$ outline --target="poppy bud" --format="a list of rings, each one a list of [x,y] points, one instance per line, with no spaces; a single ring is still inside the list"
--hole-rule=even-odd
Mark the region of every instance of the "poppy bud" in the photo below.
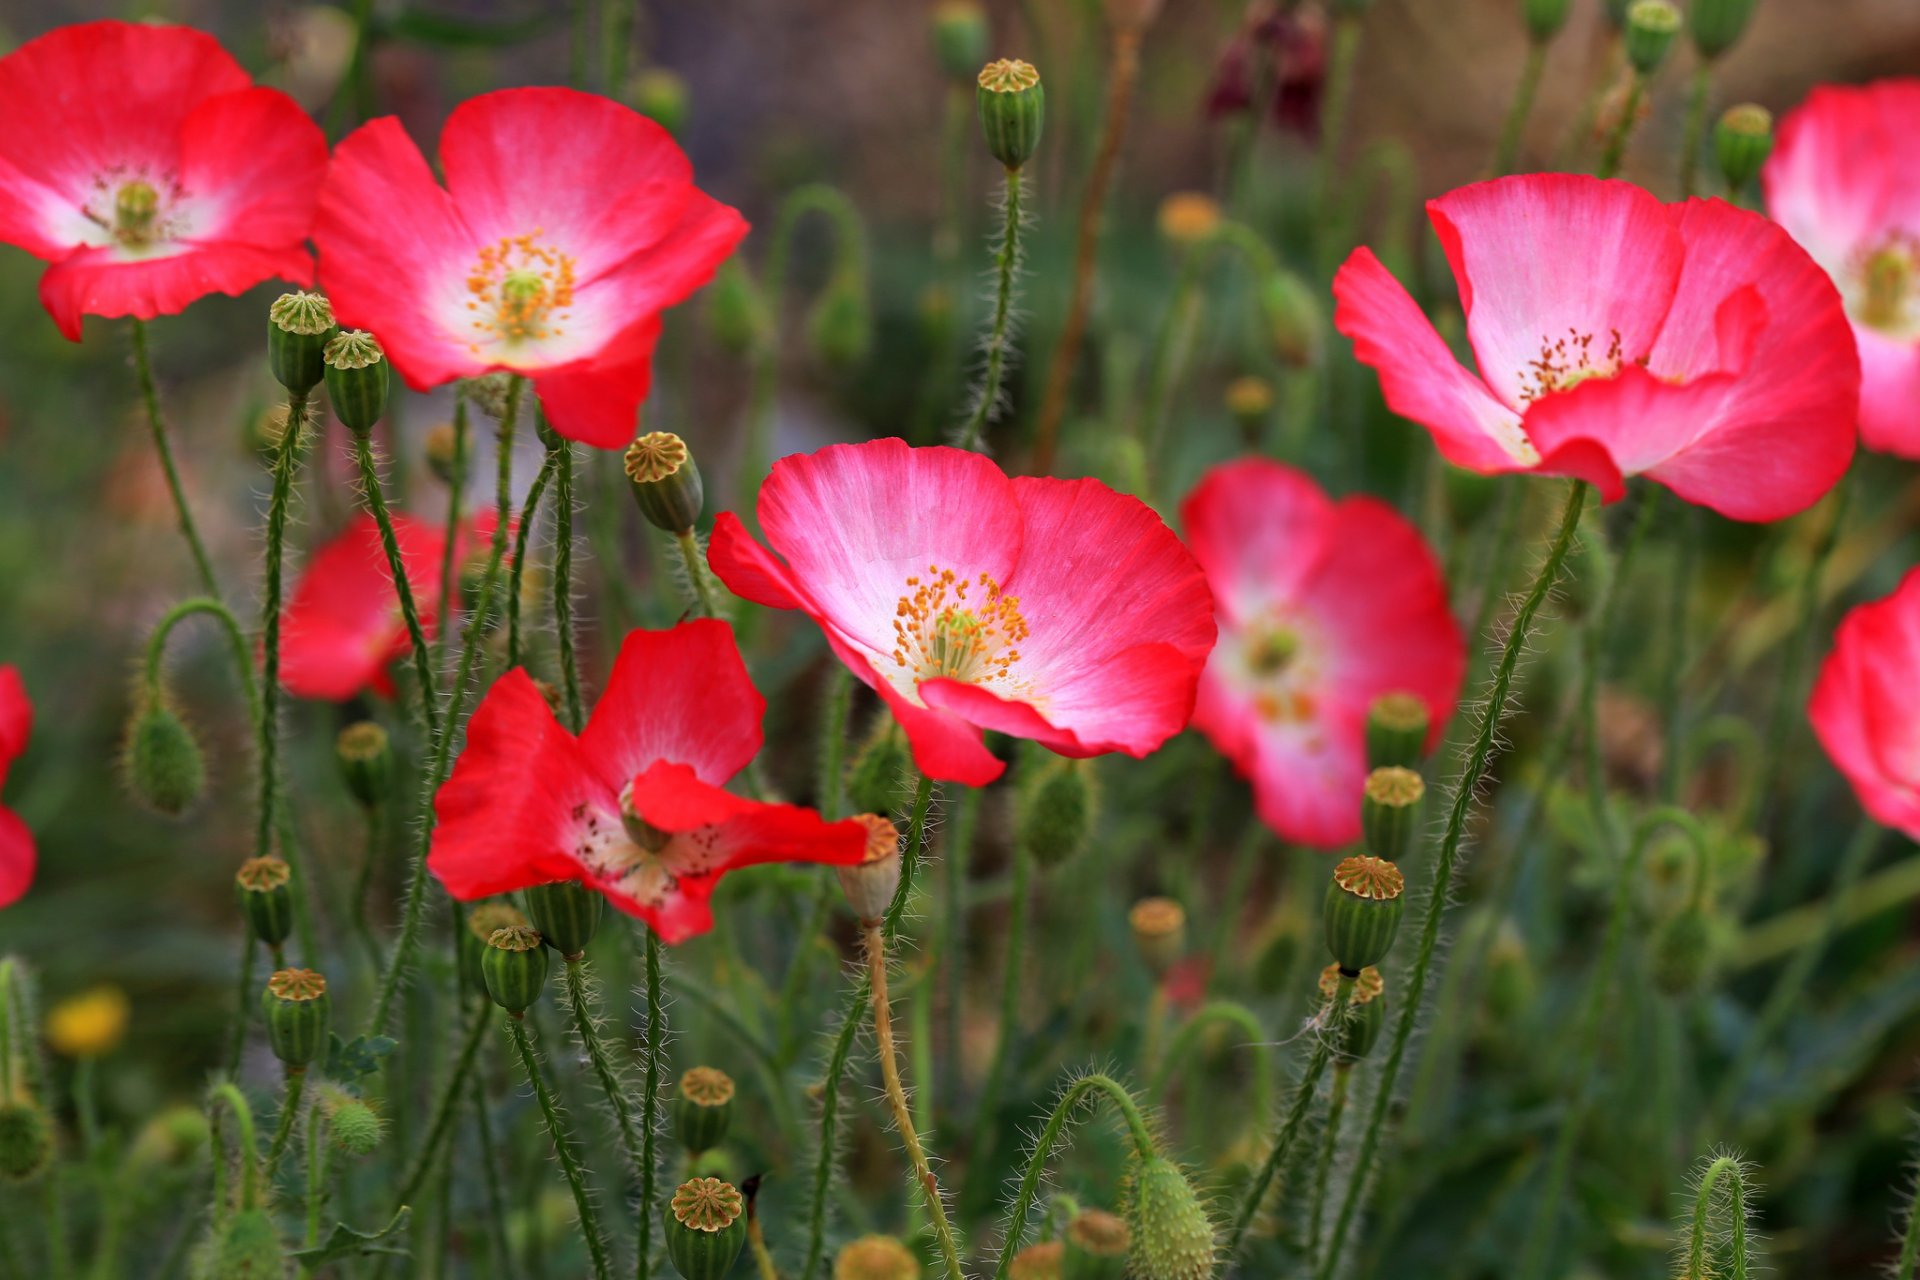
[[[1122,1217],[1097,1209],[1089,1209],[1076,1214],[1069,1223],[1064,1238],[1065,1248],[1061,1272],[1062,1280],[1123,1280],[1131,1239],[1131,1229]]]
[[[482,962],[484,980],[490,998],[517,1019],[539,999],[547,978],[548,960],[540,935],[529,926],[509,926],[496,930],[488,939],[488,946]]]
[[[705,317],[710,335],[721,347],[736,355],[744,353],[752,347],[760,331],[760,304],[752,282],[743,265],[735,258],[729,260],[716,274],[706,293]]]
[[[303,1069],[325,1051],[330,1031],[331,1005],[325,977],[315,970],[291,968],[277,971],[269,979],[261,1000],[270,1044],[276,1057],[289,1067]]]
[[[1064,1249],[1064,1242],[1055,1240],[1035,1243],[1022,1247],[1011,1260],[1007,1280],[1061,1280]]]
[[[1224,397],[1225,406],[1240,428],[1243,438],[1250,442],[1259,441],[1275,402],[1274,388],[1266,380],[1252,376],[1243,376],[1235,379],[1227,386]]]
[[[457,452],[459,447],[458,435],[452,423],[435,424],[427,433],[424,442],[424,457],[432,474],[443,483],[451,485],[455,482],[458,462]]]
[[[1157,1155],[1138,1161],[1131,1175],[1126,1218],[1130,1232],[1129,1275],[1137,1280],[1206,1280],[1214,1274],[1216,1254],[1213,1224],[1195,1190],[1177,1165]]]
[[[1756,0],[1691,0],[1688,16],[1690,33],[1697,51],[1704,60],[1713,60],[1727,52],[1742,35],[1756,6]]]
[[[922,1273],[919,1261],[901,1241],[891,1236],[869,1235],[849,1243],[840,1250],[834,1262],[833,1280],[920,1280]]]
[[[1366,753],[1370,770],[1390,766],[1412,768],[1418,765],[1425,755],[1425,743],[1430,731],[1430,713],[1425,701],[1410,692],[1396,690],[1375,699],[1369,708],[1366,726]]]
[[[1182,191],[1172,193],[1163,198],[1158,208],[1156,220],[1160,234],[1177,247],[1190,250],[1211,240],[1218,230],[1223,219],[1219,202],[1204,192]]]
[[[873,331],[871,311],[864,290],[856,279],[847,278],[829,283],[811,309],[807,321],[808,338],[817,359],[828,368],[843,374],[856,369],[866,357],[871,346]]]
[[[1311,368],[1319,359],[1325,326],[1325,318],[1318,294],[1297,275],[1284,269],[1270,274],[1262,285],[1261,308],[1276,355],[1283,365],[1293,368]]]
[[[683,1148],[693,1157],[719,1146],[730,1126],[732,1101],[735,1091],[734,1080],[716,1068],[701,1066],[688,1069],[679,1080],[679,1096],[674,1103],[674,1121],[676,1134]]]
[[[578,961],[596,933],[601,921],[605,898],[570,879],[527,888],[522,895],[533,929],[569,962]]]
[[[1360,971],[1353,984],[1346,1016],[1341,1026],[1334,1030],[1333,1052],[1339,1064],[1350,1065],[1365,1058],[1377,1042],[1385,1024],[1384,981],[1377,968],[1369,966]],[[1330,964],[1321,974],[1319,988],[1323,997],[1330,1002],[1335,999],[1341,977],[1339,966]]]
[[[389,368],[382,347],[372,334],[362,330],[340,331],[327,344],[325,350],[325,383],[337,417],[356,435],[367,435],[385,412],[389,388]]]
[[[384,1137],[385,1123],[366,1101],[337,1087],[330,1087],[324,1091],[320,1100],[333,1143],[341,1151],[353,1157],[364,1157],[379,1147]]]
[[[1166,897],[1148,897],[1137,902],[1131,909],[1128,916],[1131,932],[1142,959],[1156,980],[1164,978],[1186,952],[1186,916],[1180,904]]]
[[[487,994],[483,965],[489,939],[498,930],[513,927],[530,927],[527,917],[503,898],[476,903],[466,915],[466,929],[460,931],[457,943],[457,961],[461,976],[468,988],[482,995]]]
[[[1679,998],[1694,994],[1707,984],[1715,967],[1718,948],[1717,930],[1713,918],[1701,908],[1688,906],[1659,925],[1651,941],[1651,969],[1655,985],[1667,995]]]
[[[972,0],[943,0],[932,9],[931,34],[937,62],[943,74],[957,80],[963,80],[974,72],[986,60],[989,38],[988,18],[980,5]]]
[[[857,811],[883,813],[892,812],[903,795],[903,780],[911,766],[911,759],[906,745],[892,718],[889,714],[881,718],[867,740],[856,754],[850,767],[846,785],[848,803]]]
[[[696,1178],[678,1186],[665,1213],[667,1251],[674,1267],[685,1280],[724,1280],[746,1243],[745,1199],[737,1188],[714,1177]]]
[[[879,814],[857,814],[855,819],[867,827],[868,835],[864,858],[859,864],[835,866],[836,875],[849,904],[862,921],[880,920],[886,915],[897,893],[902,875],[899,831],[891,820]]]
[[[1625,49],[1629,63],[1640,76],[1650,76],[1664,61],[1683,22],[1682,13],[1668,0],[1635,0],[1627,10]]]
[[[1372,771],[1365,780],[1362,804],[1362,823],[1366,850],[1374,856],[1395,862],[1402,860],[1411,847],[1420,821],[1425,785],[1419,774],[1400,766],[1387,766]]]
[[[1537,43],[1544,44],[1552,40],[1565,25],[1571,5],[1571,0],[1524,0],[1524,14],[1530,36]]]
[[[979,119],[989,152],[1010,172],[1018,171],[1036,150],[1044,122],[1044,92],[1038,71],[1029,63],[1016,59],[1003,59],[987,64],[977,76],[977,102]]]
[[[166,816],[180,816],[200,799],[206,784],[206,763],[196,738],[182,719],[160,698],[154,695],[132,723],[124,750],[123,765],[127,785],[134,798],[149,809]]]
[[[277,1277],[286,1274],[287,1258],[278,1230],[269,1214],[257,1207],[239,1210],[218,1230],[211,1252],[202,1262],[203,1269],[194,1273],[206,1280],[251,1280],[255,1277]]]
[[[1058,866],[1072,859],[1085,845],[1095,820],[1096,799],[1090,761],[1048,757],[1028,769],[1016,794],[1015,839],[1043,869]]]
[[[674,135],[680,134],[686,122],[689,103],[689,95],[685,80],[673,70],[663,67],[649,67],[640,70],[629,81],[629,98],[635,110],[654,121]]]
[[[298,395],[305,395],[322,382],[324,375],[324,351],[336,328],[332,308],[326,296],[315,292],[297,291],[281,295],[269,308],[269,364],[274,377],[288,390]]]
[[[1375,857],[1363,855],[1345,858],[1335,869],[1325,900],[1323,917],[1329,951],[1340,968],[1354,974],[1381,961],[1390,951],[1404,907],[1404,877],[1394,863]]]
[[[388,733],[378,724],[371,721],[360,721],[346,727],[336,736],[336,756],[349,791],[363,807],[373,808],[389,798],[393,779],[394,765]]]
[[[293,916],[289,865],[279,857],[270,855],[244,861],[234,879],[241,911],[254,937],[271,949],[278,949],[292,932]]]
[[[624,466],[636,504],[651,525],[676,535],[693,529],[704,507],[704,493],[700,472],[685,442],[673,432],[655,431],[639,436],[625,451]]]
[[[1773,117],[1766,109],[1754,104],[1742,104],[1731,108],[1722,115],[1716,126],[1715,135],[1716,156],[1724,180],[1731,191],[1742,192],[1758,174],[1771,153],[1773,145]]]
[[[53,1153],[53,1129],[49,1118],[43,1109],[23,1092],[0,1102],[0,1180],[18,1183],[34,1179],[51,1164]]]

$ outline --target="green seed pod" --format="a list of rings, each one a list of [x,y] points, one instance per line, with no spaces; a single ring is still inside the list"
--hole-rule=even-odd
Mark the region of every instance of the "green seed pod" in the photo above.
[[[672,432],[656,431],[640,435],[625,451],[624,466],[636,504],[648,522],[665,532],[679,534],[694,529],[704,507],[704,490],[698,466],[682,438]]]
[[[832,1280],[921,1280],[922,1269],[917,1258],[899,1239],[890,1236],[870,1235],[855,1240],[844,1246],[835,1257]]]
[[[342,1090],[330,1090],[324,1101],[328,1131],[336,1148],[349,1156],[364,1157],[379,1147],[385,1135],[385,1123],[367,1102]]]
[[[1350,1065],[1367,1057],[1377,1042],[1385,1025],[1386,1004],[1383,979],[1377,968],[1369,966],[1360,972],[1354,983],[1346,1018],[1334,1034],[1333,1051],[1339,1063]],[[1335,999],[1341,976],[1338,965],[1329,965],[1321,974],[1319,985],[1323,997],[1330,1002]],[[1326,1011],[1331,1014],[1331,1002]]]
[[[197,1280],[281,1280],[287,1273],[287,1258],[278,1230],[265,1209],[241,1209],[219,1229],[211,1249],[196,1272]]]
[[[270,307],[269,344],[269,364],[274,377],[289,391],[303,396],[322,382],[324,375],[324,349],[337,331],[331,306],[327,298],[315,292],[297,291],[281,295]]]
[[[989,152],[1010,172],[1018,171],[1032,155],[1041,136],[1044,120],[1044,92],[1038,72],[1031,64],[1017,59],[1003,59],[987,64],[977,76],[977,102],[979,119]]]
[[[0,1104],[0,1181],[19,1183],[34,1179],[51,1163],[53,1152],[53,1128],[44,1110],[29,1098],[22,1094]]]
[[[1091,761],[1037,756],[1024,772],[1015,799],[1015,839],[1043,869],[1063,865],[1084,849],[1095,821],[1096,793]]]
[[[341,331],[326,344],[324,378],[336,415],[356,435],[367,435],[384,413],[389,391],[389,366],[380,343],[368,331]]]
[[[1363,855],[1346,858],[1336,868],[1325,899],[1324,918],[1328,948],[1339,968],[1356,974],[1389,954],[1403,911],[1404,876],[1393,863],[1376,857]]]
[[[1061,1280],[1065,1245],[1062,1241],[1055,1240],[1030,1244],[1023,1247],[1011,1259],[1007,1274],[1008,1280]]]
[[[1690,33],[1697,51],[1704,60],[1714,60],[1726,53],[1739,39],[1746,29],[1756,6],[1756,0],[1691,0],[1688,17]]]
[[[601,922],[605,901],[604,897],[575,881],[558,881],[530,888],[522,892],[527,914],[534,928],[544,940],[570,962],[580,958],[596,933]]]
[[[1420,824],[1425,786],[1420,775],[1405,767],[1387,766],[1374,769],[1368,776],[1364,785],[1362,805],[1362,824],[1366,851],[1391,862],[1401,861],[1412,847]]]
[[[1137,1280],[1205,1280],[1213,1275],[1216,1262],[1214,1226],[1194,1189],[1177,1165],[1157,1155],[1137,1162],[1130,1179],[1126,1219],[1130,1232],[1129,1275]]]
[[[659,124],[670,133],[679,135],[685,127],[689,105],[688,87],[683,77],[667,67],[647,67],[635,73],[628,83],[628,97],[635,110]]]
[[[943,0],[934,6],[931,18],[931,33],[936,60],[943,74],[953,79],[963,81],[974,73],[986,59],[989,42],[988,18],[981,6],[973,0]]]
[[[846,781],[847,801],[855,811],[885,814],[893,812],[904,796],[903,780],[913,766],[909,750],[891,715],[883,712],[869,736],[852,760]]]
[[[1139,953],[1156,980],[1164,978],[1185,954],[1187,937],[1185,911],[1178,902],[1166,897],[1148,897],[1135,903],[1128,914],[1129,926]]]
[[[130,792],[144,806],[164,816],[179,816],[193,806],[204,793],[206,778],[205,758],[191,730],[170,707],[156,696],[140,711],[130,728],[123,755],[123,769]]]
[[[1651,941],[1651,970],[1655,985],[1668,996],[1682,998],[1695,994],[1707,985],[1716,966],[1719,940],[1716,923],[1708,913],[1696,907],[1687,907],[1661,923]]]
[[[1754,104],[1743,104],[1731,108],[1722,115],[1716,126],[1714,138],[1718,165],[1729,190],[1736,193],[1744,191],[1762,169],[1773,148],[1773,117],[1766,109]]]
[[[744,1198],[737,1188],[716,1178],[698,1178],[679,1185],[664,1213],[667,1251],[674,1267],[685,1280],[724,1280],[745,1245],[747,1236]]]
[[[484,971],[484,959],[491,936],[498,930],[512,927],[531,928],[529,920],[520,910],[504,899],[495,899],[474,904],[466,914],[466,928],[459,931],[457,943],[457,962],[461,977],[467,988],[481,995],[488,995]]]
[[[761,305],[752,280],[738,258],[731,258],[716,274],[706,293],[705,317],[710,335],[722,348],[736,355],[743,354],[752,347],[761,331]]]
[[[453,484],[457,477],[459,436],[451,422],[440,422],[430,428],[424,439],[423,452],[429,471],[444,484]]]
[[[276,1056],[290,1068],[304,1068],[325,1053],[331,1026],[331,1004],[324,976],[314,970],[292,968],[279,970],[270,977],[261,999],[271,1048]]]
[[[291,934],[293,926],[293,906],[290,885],[290,866],[278,856],[268,855],[245,860],[236,875],[235,880],[238,903],[254,937],[271,949],[279,949]]]
[[[1096,1209],[1086,1209],[1075,1215],[1069,1223],[1064,1238],[1064,1252],[1061,1270],[1062,1280],[1122,1280],[1131,1243],[1131,1231],[1126,1221],[1117,1215]]]
[[[1683,15],[1669,0],[1634,0],[1627,10],[1625,49],[1629,63],[1639,75],[1650,76],[1664,62],[1683,23]]]
[[[816,358],[827,368],[844,375],[853,372],[865,361],[872,344],[874,323],[863,283],[850,277],[829,283],[812,307],[806,321],[808,338]]]
[[[538,1000],[544,987],[548,969],[548,958],[539,934],[533,928],[508,926],[495,931],[489,938],[482,964],[485,983],[490,998],[498,1005],[517,1017]]]
[[[902,877],[901,842],[898,829],[892,820],[878,814],[854,815],[867,829],[868,836],[864,857],[861,863],[834,867],[836,875],[850,906],[860,920],[878,920],[884,917],[891,907]]]
[[[1426,701],[1407,691],[1395,691],[1380,696],[1370,705],[1366,725],[1367,760],[1370,770],[1391,766],[1415,769],[1424,758],[1426,741],[1430,732],[1430,713]]]
[[[1523,0],[1524,15],[1530,38],[1537,43],[1544,44],[1552,40],[1565,25],[1571,6],[1571,0]]]
[[[344,728],[336,737],[336,756],[349,791],[363,807],[372,808],[386,801],[391,793],[394,774],[394,763],[389,736],[379,724],[371,721],[359,721]]]
[[[1261,288],[1260,298],[1261,310],[1273,348],[1282,365],[1297,369],[1312,368],[1320,359],[1326,327],[1326,318],[1318,293],[1296,274],[1282,269],[1269,274]]]
[[[729,1128],[735,1085],[730,1077],[716,1068],[699,1066],[684,1072],[679,1081],[679,1095],[674,1101],[674,1125],[677,1138],[684,1149],[693,1157],[717,1147],[724,1139]]]

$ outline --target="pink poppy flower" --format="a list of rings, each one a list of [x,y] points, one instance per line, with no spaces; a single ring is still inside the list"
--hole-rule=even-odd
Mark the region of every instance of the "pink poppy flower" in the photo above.
[[[326,162],[324,135],[290,97],[256,85],[211,36],[185,27],[101,21],[55,29],[0,59],[0,240],[49,262],[40,284],[41,300],[66,338],[79,340],[84,316],[149,318],[178,312],[208,293],[237,294],[269,278],[309,285],[314,267],[306,243]]]
[[[20,817],[0,804],[0,909],[10,905],[25,895],[32,881],[36,864],[36,849],[32,834]],[[10,765],[25,751],[31,732],[33,711],[17,668],[0,665],[0,786],[4,784]]]
[[[765,701],[754,688],[726,623],[703,618],[660,632],[634,631],[624,641],[604,693],[578,738],[562,727],[526,672],[516,667],[494,683],[470,720],[464,751],[435,801],[437,819],[427,865],[456,899],[470,900],[562,880],[579,881],[674,944],[711,928],[710,896],[723,874],[747,865],[791,861],[854,865],[865,855],[869,828],[858,818],[829,823],[809,808],[747,800],[721,789],[759,752]]]
[[[321,281],[342,326],[372,330],[405,380],[417,390],[501,369],[530,375],[553,429],[568,438],[606,449],[629,444],[648,388],[660,314],[705,284],[748,229],[741,215],[695,188],[690,164],[666,130],[634,111],[597,95],[553,87],[484,93],[457,106],[443,128],[438,156],[445,188],[395,118],[374,119],[338,144],[327,176],[315,229]]]
[[[1838,295],[1824,273],[1777,225],[1714,199],[1668,206],[1631,184],[1563,174],[1533,174],[1467,186],[1429,203],[1428,210],[1458,284],[1478,374],[1461,366],[1409,295],[1366,248],[1355,251],[1335,277],[1336,328],[1353,340],[1357,358],[1376,369],[1389,407],[1428,429],[1445,458],[1478,472],[1537,471],[1589,479],[1609,501],[1623,495],[1625,477],[1646,474],[1684,499],[1738,520],[1769,522],[1815,503],[1843,474],[1852,455],[1860,369]]]
[[[1920,840],[1920,737],[1912,717],[1913,691],[1920,682],[1920,568],[1909,572],[1891,596],[1852,609],[1840,623],[1833,647],[1821,668],[1807,708],[1814,730],[1830,758],[1851,783],[1862,806],[1876,820]]]
[[[1286,841],[1332,849],[1357,840],[1366,767],[1365,728],[1369,707],[1382,694],[1407,690],[1428,703],[1435,742],[1452,714],[1465,668],[1465,647],[1437,561],[1417,529],[1388,505],[1367,496],[1333,501],[1305,474],[1271,461],[1247,459],[1210,470],[1181,506],[1188,539],[1213,591],[1221,636],[1202,677],[1193,722],[1253,785],[1259,818]]]
[[[284,609],[281,627],[281,685],[289,692],[301,698],[343,702],[369,689],[389,698],[395,693],[388,667],[410,651],[410,641],[393,586],[393,580],[376,521],[363,511],[337,536],[311,556]],[[424,632],[436,634],[446,540],[444,525],[393,512],[392,517],[401,558]],[[454,561],[456,568],[491,539],[496,517],[490,510],[475,516],[457,542]]]
[[[787,457],[774,465],[759,497],[759,521],[776,558],[752,539],[732,512],[718,516],[709,555],[713,569],[733,592],[770,607],[801,610],[814,619],[841,660],[883,698],[909,738],[919,769],[932,778],[983,786],[1004,770],[981,741],[983,728],[1032,739],[1065,756],[1083,757],[1116,751],[1144,757],[1185,725],[1215,632],[1207,587],[1191,555],[1148,507],[1093,480],[1006,476],[989,458],[952,448],[911,448],[896,438]]]
[[[1920,459],[1920,79],[1900,79],[1859,87],[1822,86],[1785,118],[1761,178],[1772,215],[1831,276],[1844,299],[1863,369],[1859,423],[1863,444],[1872,449]]]

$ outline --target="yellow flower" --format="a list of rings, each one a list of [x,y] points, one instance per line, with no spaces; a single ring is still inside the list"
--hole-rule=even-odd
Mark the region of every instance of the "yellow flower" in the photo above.
[[[1222,214],[1219,204],[1210,196],[1200,192],[1184,191],[1173,193],[1164,198],[1159,207],[1157,222],[1162,235],[1176,244],[1188,247],[1200,244],[1212,237],[1220,225]]]
[[[91,1058],[103,1056],[117,1047],[125,1032],[130,1010],[127,995],[117,986],[101,985],[59,1003],[50,1010],[46,1019],[46,1037],[54,1051],[68,1058]]]

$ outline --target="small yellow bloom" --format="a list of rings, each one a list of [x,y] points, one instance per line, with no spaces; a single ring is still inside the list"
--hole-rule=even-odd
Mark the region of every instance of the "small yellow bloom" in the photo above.
[[[100,985],[57,1004],[48,1012],[45,1029],[47,1039],[54,1052],[69,1058],[96,1058],[111,1052],[124,1036],[130,1012],[129,1001],[124,991],[114,985]]]
[[[1211,238],[1220,225],[1222,215],[1219,203],[1206,193],[1186,191],[1169,194],[1162,202],[1158,211],[1158,223],[1161,234],[1176,244],[1184,246],[1198,245]]]

